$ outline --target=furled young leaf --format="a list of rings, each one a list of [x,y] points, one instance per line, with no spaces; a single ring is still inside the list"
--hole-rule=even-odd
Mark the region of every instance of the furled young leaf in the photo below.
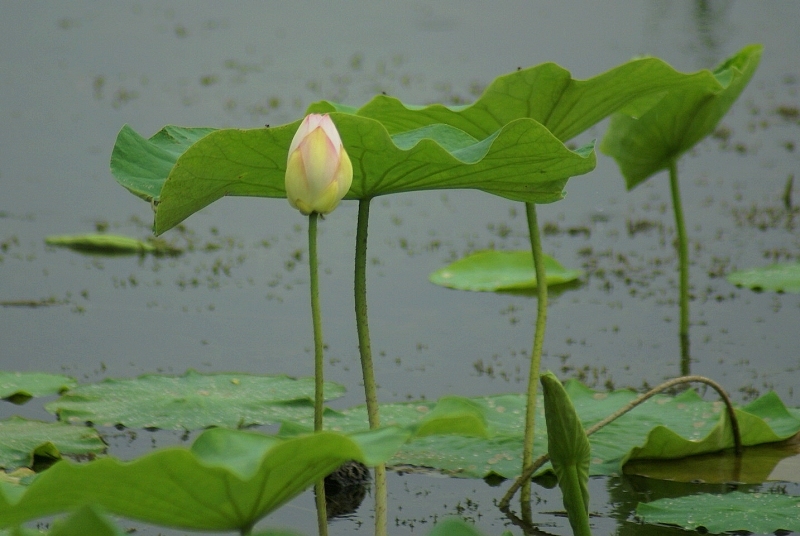
[[[750,493],[733,492],[720,495],[702,494],[657,500],[647,503],[640,503],[635,514],[645,522],[676,525],[692,531],[703,526],[708,533],[716,534],[726,532],[747,532],[761,534],[776,533],[782,531],[800,532],[800,497],[771,493]]]
[[[164,526],[211,531],[226,531],[246,529],[349,459],[372,463],[381,460],[368,450],[376,441],[357,441],[341,434],[326,432],[284,440],[258,433],[215,428],[201,433],[190,449],[173,447],[158,450],[130,462],[106,458],[79,465],[64,461],[43,472],[26,489],[0,482],[0,526],[11,526],[28,520],[68,511],[83,505],[99,506],[114,514]],[[407,439],[408,431],[384,429],[374,432],[394,449]],[[381,453],[389,450],[383,444]]]
[[[682,154],[711,133],[746,86],[758,66],[763,47],[759,45],[749,45],[714,69],[713,76],[698,78],[696,83],[681,90],[670,92],[655,104],[642,101],[638,107],[634,105],[612,116],[611,123],[599,149],[616,160],[626,181],[627,188],[631,189],[659,171],[665,169]]]
[[[35,456],[55,460],[60,459],[62,455],[83,455],[99,453],[105,451],[106,446],[95,430],[85,427],[76,427],[61,423],[52,423],[30,420],[15,416],[0,422],[0,467],[4,468],[31,467]]]
[[[306,113],[344,112],[372,118],[381,122],[391,134],[407,131],[433,124],[445,124],[453,126],[480,140],[518,118],[531,118],[542,124],[560,140],[566,141],[583,132],[609,115],[637,100],[662,96],[665,92],[691,87],[704,86],[714,80],[713,74],[706,70],[691,74],[680,73],[658,58],[642,58],[630,61],[587,80],[574,80],[568,71],[554,63],[546,63],[500,76],[493,81],[475,102],[467,106],[449,107],[438,104],[427,106],[413,106],[404,104],[396,98],[380,95],[359,109],[323,101],[312,104]]]
[[[44,409],[58,415],[61,420],[69,422],[89,422],[103,426],[122,425],[133,428],[200,429],[211,426],[225,426],[232,427],[279,422],[313,415],[314,382],[312,378],[298,379],[288,377],[245,374],[202,374],[191,370],[181,376],[146,375],[133,379],[110,379],[94,384],[83,384],[67,392],[60,398],[46,405]],[[329,399],[341,396],[345,390],[341,385],[326,382],[325,393]]]
[[[401,192],[432,189],[477,189],[514,200],[547,203],[562,199],[564,186],[570,177],[586,173],[595,167],[593,144],[574,151],[569,150],[542,125],[530,119],[519,119],[506,124],[488,136],[475,138],[448,125],[426,125],[421,131],[397,133],[392,137],[380,122],[353,114],[331,113],[354,168],[353,184],[345,199],[361,199]],[[195,212],[226,195],[265,197],[285,197],[284,178],[288,146],[300,122],[278,127],[248,130],[226,129],[209,134],[190,147],[177,161],[162,189],[156,215],[155,232],[161,234]]]
[[[721,402],[707,402],[690,390],[676,397],[656,396],[593,435],[589,439],[592,451],[589,471],[591,475],[618,475],[627,461],[642,458],[671,459],[723,450],[733,447],[732,433]],[[493,474],[512,479],[520,472],[526,398],[523,393],[470,398],[473,408],[482,412],[487,437],[451,435],[440,435],[417,438],[401,448],[391,460],[392,464],[433,467],[451,475],[480,478]],[[769,393],[737,411],[744,445],[755,445],[780,441],[800,432],[800,418],[787,410],[775,393]],[[585,429],[601,420],[632,400],[637,394],[626,389],[607,393],[594,391],[575,381],[566,381],[565,388]],[[434,410],[435,403],[426,401],[380,405],[382,424],[404,427],[418,425]],[[324,425],[332,430],[345,431],[364,430],[368,428],[366,410],[362,405],[343,412],[327,411]],[[541,454],[547,450],[546,426],[537,426],[534,451]],[[542,400],[539,400],[537,422],[545,423]],[[312,419],[308,417],[295,423],[310,426]]]
[[[539,377],[543,387],[543,397],[550,461],[562,492],[564,504],[574,536],[591,536],[588,513],[589,499],[588,485],[590,458],[590,443],[571,401],[560,381],[552,373],[548,372]]]
[[[75,386],[78,382],[73,378],[68,376],[35,372],[20,372],[0,371],[0,398],[16,403],[20,403],[32,398],[57,394]]]
[[[486,250],[474,253],[434,272],[429,276],[430,282],[443,286],[460,290],[483,291],[503,291],[536,288],[536,279],[531,251],[508,251]],[[577,280],[583,274],[578,270],[565,269],[555,258],[545,255],[543,259],[548,286],[561,284]]]
[[[742,286],[750,288],[754,290],[764,290],[780,292],[800,293],[800,263],[786,263],[784,264],[774,264],[769,266],[747,270],[732,272],[726,276],[728,281],[738,286]]]

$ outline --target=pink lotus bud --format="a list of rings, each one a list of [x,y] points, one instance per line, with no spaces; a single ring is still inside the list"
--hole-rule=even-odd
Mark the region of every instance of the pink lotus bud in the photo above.
[[[338,131],[328,115],[312,114],[305,117],[294,136],[289,149],[287,167],[285,175],[285,188],[290,205],[306,215],[316,212],[323,215],[332,212],[349,190],[352,182],[353,170],[351,162],[342,144]]]

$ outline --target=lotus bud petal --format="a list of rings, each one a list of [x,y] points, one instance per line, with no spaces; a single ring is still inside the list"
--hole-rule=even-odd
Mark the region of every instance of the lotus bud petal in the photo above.
[[[352,164],[342,144],[340,136],[333,122],[327,114],[309,114],[301,123],[290,145],[285,176],[285,188],[289,204],[307,216],[313,212],[324,215],[333,211],[349,190],[352,183],[353,171]]]

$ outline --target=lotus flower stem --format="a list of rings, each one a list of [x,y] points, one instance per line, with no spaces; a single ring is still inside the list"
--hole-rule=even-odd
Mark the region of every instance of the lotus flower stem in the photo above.
[[[377,428],[380,424],[376,385],[371,350],[367,310],[366,283],[367,245],[370,198],[359,200],[357,225],[354,281],[356,319],[360,354],[369,424],[371,429]],[[387,494],[385,465],[375,466],[375,536],[385,536],[387,529]]]
[[[535,203],[526,203],[526,211],[537,286],[537,313],[530,364],[523,449],[523,461],[522,468],[523,474],[533,461],[533,450],[538,383],[547,316],[547,284],[543,260],[543,256]],[[521,504],[530,505],[530,477],[522,484]],[[523,512],[530,510],[523,506]]]
[[[324,371],[323,338],[319,297],[319,285],[317,247],[317,225],[319,217],[318,212],[312,212],[309,216],[308,238],[309,250],[310,283],[311,305],[314,340],[314,367],[315,387],[314,410],[314,429],[316,433],[323,430],[324,379]],[[324,480],[320,479],[315,485],[315,496],[319,536],[327,536],[327,516],[325,498]]]
[[[732,401],[720,384],[709,378],[695,375],[693,376],[684,376],[672,379],[665,382],[645,393],[640,395],[615,412],[586,430],[586,436],[591,435],[654,396],[677,385],[696,382],[708,385],[716,391],[726,406],[726,412],[731,428],[736,456],[741,456],[743,448],[740,429]],[[549,453],[545,453],[526,469],[520,477],[514,482],[498,505],[501,510],[506,511],[513,496],[525,483],[529,483],[534,473],[549,460]]]
[[[680,321],[679,334],[681,353],[681,374],[686,375],[690,373],[689,334],[689,274],[688,245],[683,212],[679,188],[676,159],[672,159],[669,163],[669,170],[670,186],[678,240],[677,246],[679,258],[680,282]]]

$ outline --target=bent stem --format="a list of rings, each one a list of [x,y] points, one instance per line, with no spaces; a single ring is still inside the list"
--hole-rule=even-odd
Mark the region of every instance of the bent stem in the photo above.
[[[681,353],[681,374],[686,375],[690,373],[689,332],[689,297],[688,292],[689,282],[688,245],[683,212],[679,188],[676,159],[671,159],[669,165],[670,187],[678,241],[677,247],[679,258],[680,284],[680,322],[679,333]]]
[[[308,238],[309,250],[310,285],[312,319],[314,339],[314,370],[315,386],[314,409],[314,432],[322,431],[323,419],[324,385],[323,339],[319,298],[319,285],[317,247],[317,233],[318,213],[312,212],[309,216]],[[325,499],[324,478],[315,483],[315,496],[319,536],[327,536],[327,517]]]
[[[355,308],[358,339],[369,424],[371,429],[377,428],[380,424],[377,398],[377,392],[371,350],[367,310],[366,283],[366,268],[369,210],[370,198],[359,200],[356,241],[355,264],[355,280],[354,284],[355,296]],[[385,536],[387,529],[387,497],[385,465],[375,466],[375,536]]]
[[[523,450],[522,471],[524,474],[533,461],[533,450],[538,383],[547,316],[547,285],[540,237],[536,212],[536,207],[534,203],[526,203],[526,214],[530,237],[537,287],[537,317],[535,327],[531,357],[527,393],[526,417]],[[530,476],[522,483],[521,500],[523,516],[529,511],[530,499]]]
[[[695,375],[679,377],[665,382],[634,399],[615,412],[586,430],[586,435],[590,436],[596,432],[657,394],[680,384],[697,382],[706,384],[713,388],[719,395],[726,407],[726,411],[731,427],[734,443],[734,451],[737,457],[741,456],[743,447],[741,438],[741,434],[733,403],[721,385],[709,378]],[[530,481],[534,473],[549,460],[549,453],[545,453],[526,469],[520,477],[512,485],[497,506],[504,512],[508,511],[509,504],[515,493],[521,488],[523,483]]]

